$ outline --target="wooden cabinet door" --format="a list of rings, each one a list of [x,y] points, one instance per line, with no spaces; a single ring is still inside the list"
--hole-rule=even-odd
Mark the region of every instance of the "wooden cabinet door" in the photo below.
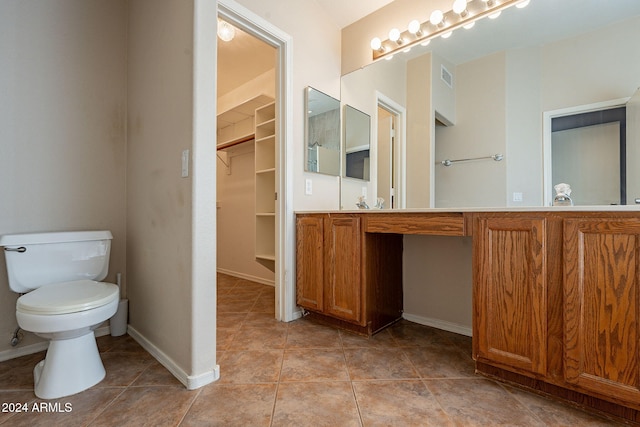
[[[547,286],[546,263],[547,257],[545,241],[546,218],[503,217],[490,218],[477,217],[474,230],[474,306],[475,316],[473,328],[474,344],[474,353],[477,360],[502,367],[511,367],[522,373],[546,374],[547,342]]]
[[[610,219],[566,219],[564,227],[564,293],[565,381],[615,399],[621,399],[638,406],[640,402],[640,303],[639,299],[640,261],[640,219],[632,218]]]
[[[324,313],[331,316],[363,325],[362,313],[363,291],[361,272],[361,253],[362,247],[360,227],[360,217],[351,215],[329,215],[325,220],[325,253],[324,251],[326,273],[325,280],[325,297]]]
[[[296,223],[296,297],[297,304],[310,310],[318,311],[322,311],[324,303],[324,215],[317,215],[313,216],[298,216]]]

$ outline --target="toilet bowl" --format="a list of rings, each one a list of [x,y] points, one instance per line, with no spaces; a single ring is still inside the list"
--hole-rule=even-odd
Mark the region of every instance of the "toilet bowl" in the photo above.
[[[54,399],[78,393],[99,383],[106,375],[95,340],[94,329],[116,313],[119,300],[119,288],[115,284],[100,282],[107,274],[110,249],[111,232],[106,231],[5,235],[0,238],[0,245],[4,248],[10,287],[14,292],[23,293],[18,299],[16,305],[16,319],[21,328],[49,340],[49,345],[45,359],[37,364],[34,370],[34,391],[37,397],[45,399]]]

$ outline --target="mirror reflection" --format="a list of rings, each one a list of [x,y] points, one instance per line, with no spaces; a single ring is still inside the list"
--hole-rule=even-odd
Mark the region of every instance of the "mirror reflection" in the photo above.
[[[564,168],[561,158],[554,155],[545,140],[547,132],[546,112],[582,108],[618,100],[624,105],[640,84],[640,1],[628,0],[604,3],[596,0],[535,0],[523,9],[508,9],[496,20],[481,19],[472,30],[458,30],[448,39],[434,39],[429,46],[398,54],[390,61],[379,61],[342,77],[342,99],[348,103],[356,91],[367,103],[356,104],[365,111],[375,111],[377,94],[386,95],[406,108],[406,126],[400,130],[405,136],[405,164],[397,163],[405,180],[407,208],[444,207],[540,206],[550,204],[554,184],[551,171]],[[631,176],[640,160],[637,137],[627,135],[626,160],[620,160],[620,169],[626,169],[627,203],[640,199],[640,188],[630,188],[639,178]],[[444,159],[485,158],[496,153],[504,153],[504,161],[481,160],[461,163],[448,168],[439,163]],[[585,193],[595,188],[593,183],[582,185],[578,181],[569,183],[576,192]],[[575,159],[591,149],[585,144],[575,146],[568,157]],[[601,200],[621,201],[620,190],[616,187]],[[383,186],[369,187],[368,200],[375,200]],[[378,162],[371,163],[370,177],[377,183]],[[379,150],[375,134],[370,148],[375,159]],[[623,157],[614,153],[610,156],[613,162]],[[588,195],[583,200],[596,200]]]
[[[314,172],[336,176],[340,176],[340,155],[341,151],[340,136],[340,101],[313,88],[308,87],[306,91],[306,142],[305,171]]]
[[[349,105],[345,105],[344,118],[344,146],[345,150],[344,177],[353,178],[369,181],[370,177],[369,173],[370,169],[370,116],[354,108]]]

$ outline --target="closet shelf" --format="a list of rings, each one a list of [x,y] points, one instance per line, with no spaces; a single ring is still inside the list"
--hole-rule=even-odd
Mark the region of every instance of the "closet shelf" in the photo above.
[[[266,168],[268,169],[257,170],[256,169],[255,174],[262,174],[273,173],[275,172],[275,168]]]
[[[256,212],[255,216],[256,215],[258,217],[275,217],[275,212]]]
[[[275,254],[255,254],[255,258],[264,260],[273,261],[275,262]]]

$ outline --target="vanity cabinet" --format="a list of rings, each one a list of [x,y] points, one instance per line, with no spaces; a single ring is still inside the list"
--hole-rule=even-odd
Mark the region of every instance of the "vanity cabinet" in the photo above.
[[[297,304],[311,311],[364,326],[362,297],[364,293],[361,271],[362,239],[360,228],[360,217],[352,215],[330,214],[326,215],[307,215],[297,218]]]
[[[395,234],[370,234],[364,232],[367,219],[357,214],[298,214],[296,220],[296,303],[307,310],[311,316],[321,320],[364,335],[370,335],[401,318],[402,312],[402,236]]]
[[[640,408],[640,218],[587,218],[583,219],[566,219],[564,226],[564,338],[565,381],[581,389],[598,393]]]
[[[528,216],[524,217],[486,216],[477,215],[474,228],[474,320],[473,328],[475,360],[512,368],[518,372],[537,374],[543,376],[547,374],[548,331],[547,326],[548,301],[547,297],[550,284],[547,265],[556,249],[547,240],[548,219],[544,217]]]
[[[534,215],[519,213],[474,213],[474,289],[473,355],[479,372],[499,377],[582,403],[585,395],[602,399],[592,404],[600,410],[610,411],[611,407],[605,401],[640,410],[640,217],[634,214],[548,212]]]

